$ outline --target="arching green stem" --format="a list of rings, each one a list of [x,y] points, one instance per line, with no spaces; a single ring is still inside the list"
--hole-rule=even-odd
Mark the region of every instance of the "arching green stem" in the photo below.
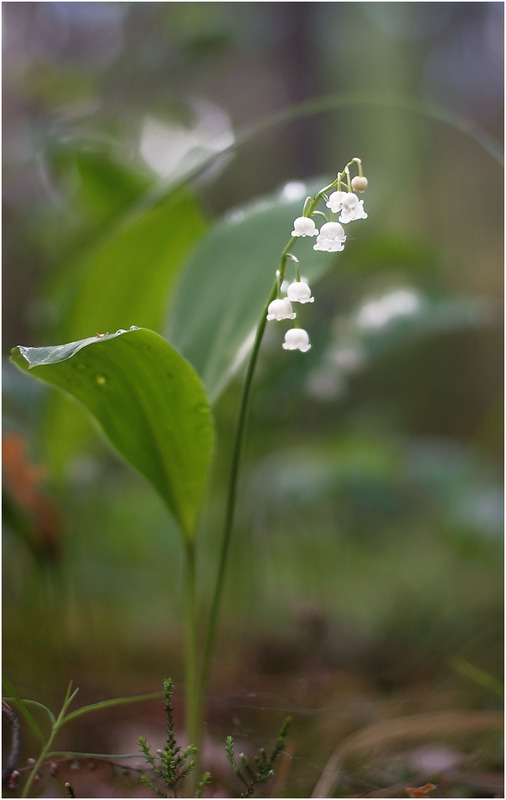
[[[235,513],[240,466],[253,379],[266,326],[266,319],[270,302],[277,298],[279,288],[283,282],[287,260],[297,239],[293,236],[282,251],[275,281],[261,315],[246,370],[239,406],[235,432],[226,505],[222,542],[217,576],[212,603],[202,670],[201,691],[204,696],[208,682],[212,653],[216,632],[217,622],[224,589],[225,577]],[[315,198],[308,198],[306,201],[308,217],[312,214],[321,197],[335,185],[335,181],[319,191]]]

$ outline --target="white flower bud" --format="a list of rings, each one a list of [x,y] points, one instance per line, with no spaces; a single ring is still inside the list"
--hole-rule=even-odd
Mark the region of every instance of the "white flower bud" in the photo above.
[[[364,176],[356,176],[351,180],[351,185],[354,192],[362,192],[366,190],[368,186],[368,179]]]

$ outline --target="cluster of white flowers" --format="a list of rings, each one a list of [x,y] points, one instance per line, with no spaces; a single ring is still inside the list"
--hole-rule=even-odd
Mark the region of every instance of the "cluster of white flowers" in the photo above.
[[[273,320],[280,321],[284,319],[293,319],[297,316],[293,309],[292,303],[298,302],[302,304],[314,302],[310,288],[304,281],[299,280],[290,284],[287,289],[286,297],[275,299],[269,304],[268,308],[267,321]],[[283,347],[284,349],[293,350],[297,349],[304,352],[310,349],[309,338],[307,332],[299,328],[292,328],[286,332]]]
[[[357,195],[352,192],[335,191],[330,195],[326,205],[334,213],[341,212],[339,218],[340,222],[345,224],[358,219],[365,219],[368,215],[364,212],[363,205],[363,201],[358,199]]]
[[[358,198],[356,192],[362,192],[368,187],[367,179],[361,174],[361,159],[354,159],[350,164],[354,162],[359,164],[360,174],[350,180],[348,164],[343,173],[338,174],[336,181],[317,195],[314,201],[310,197],[306,201],[302,216],[297,217],[293,224],[292,237],[317,237],[313,249],[318,251],[333,252],[343,251],[346,240],[346,233],[343,225],[355,220],[368,218],[363,207],[363,201]],[[297,318],[292,303],[310,303],[315,302],[307,282],[301,280],[297,269],[297,279],[287,287],[285,298],[281,296],[280,288],[278,288],[278,297],[268,305],[267,321],[278,321]],[[306,353],[311,347],[308,333],[299,327],[293,327],[286,332],[283,348],[287,350],[299,350]],[[322,212],[316,212],[327,219],[318,231],[312,216],[317,201],[320,197],[324,198],[331,213],[330,222]],[[338,188],[328,196],[324,193],[334,186]],[[347,190],[340,189],[345,177],[347,184]],[[332,218],[339,213],[339,222]],[[280,276],[278,272],[278,287]]]

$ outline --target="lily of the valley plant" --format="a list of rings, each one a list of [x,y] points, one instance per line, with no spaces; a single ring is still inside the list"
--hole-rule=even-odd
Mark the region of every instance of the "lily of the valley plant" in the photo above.
[[[353,158],[330,184],[305,200],[300,216],[294,220],[290,238],[274,270],[272,288],[260,316],[246,369],[239,407],[230,470],[220,555],[209,620],[203,620],[196,603],[196,578],[197,528],[212,458],[214,435],[210,406],[202,382],[193,367],[162,337],[152,331],[134,326],[114,334],[94,335],[80,341],[54,347],[31,348],[19,346],[12,351],[12,360],[18,367],[62,389],[81,402],[95,418],[120,454],[146,477],[161,494],[181,530],[185,553],[186,709],[187,740],[196,750],[200,747],[206,693],[233,529],[241,456],[252,384],[259,352],[267,324],[278,326],[288,320],[292,324],[284,332],[283,349],[307,353],[311,348],[309,333],[298,323],[301,312],[310,317],[315,301],[310,287],[301,272],[302,265],[292,251],[300,238],[314,238],[314,250],[330,254],[343,251],[347,241],[346,225],[367,218],[363,201],[357,196],[368,187],[360,158]],[[189,793],[197,791],[198,769],[190,778]],[[198,633],[202,621],[206,628],[206,641],[201,643]]]

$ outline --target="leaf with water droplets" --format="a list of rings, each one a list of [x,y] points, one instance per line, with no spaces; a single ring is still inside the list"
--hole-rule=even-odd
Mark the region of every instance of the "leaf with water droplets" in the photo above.
[[[12,350],[11,360],[22,370],[60,388],[79,401],[94,418],[120,454],[149,480],[161,494],[188,539],[193,536],[207,480],[213,446],[213,425],[206,393],[193,367],[162,337],[150,330],[134,327],[127,331],[121,329],[115,333],[96,336],[59,346],[38,348],[19,346]]]

